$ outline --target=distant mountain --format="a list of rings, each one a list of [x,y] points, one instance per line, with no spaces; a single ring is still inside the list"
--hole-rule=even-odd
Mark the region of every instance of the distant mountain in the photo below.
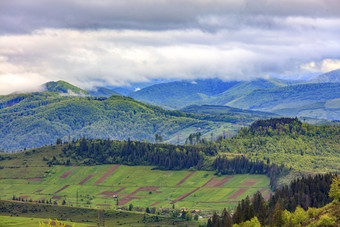
[[[231,116],[225,115],[221,116],[193,114],[176,111],[168,111],[156,106],[149,105],[135,100],[129,97],[119,96],[111,96],[110,98],[100,97],[91,97],[63,96],[64,93],[50,92],[35,93],[0,96],[0,150],[15,151],[27,148],[32,148],[54,143],[59,138],[65,141],[83,137],[90,138],[95,138],[125,140],[129,138],[136,140],[145,140],[154,141],[155,134],[161,135],[167,142],[174,143],[183,143],[188,136],[192,133],[201,132],[203,137],[208,137],[212,132],[216,135],[219,135],[226,131],[230,134],[235,134],[238,129],[251,123],[254,119],[250,118],[244,119],[237,116]]]
[[[309,81],[309,82],[316,83],[340,83],[340,69],[337,69],[324,74],[318,76]]]
[[[88,95],[90,94],[86,91],[82,89],[64,81],[58,81],[56,82],[52,81],[42,85],[44,90],[44,91],[61,93],[66,95],[77,96],[83,96]]]
[[[172,109],[180,108],[198,102],[204,102],[211,97],[213,97],[223,92],[240,83],[237,81],[225,82],[218,79],[205,79],[207,80],[185,81],[180,81],[165,83],[157,84],[147,87],[135,92],[129,94],[129,96],[133,97],[134,99],[168,108]]]
[[[227,106],[211,105],[190,105],[179,110],[186,113],[202,114],[217,115],[225,115],[243,118],[247,121],[251,119],[253,122],[253,119],[261,119],[277,117],[280,116],[274,113],[258,111],[246,110],[231,107]]]
[[[289,108],[296,108],[301,106],[318,102],[326,101],[339,98],[340,96],[340,83],[308,83],[306,84],[301,84],[269,89],[255,90],[247,95],[234,100],[225,104],[230,106],[245,109],[257,110],[266,111],[272,111],[280,109]]]
[[[121,94],[113,90],[103,87],[98,87],[92,90],[88,91],[91,96],[96,97],[109,97],[113,95],[121,95]]]

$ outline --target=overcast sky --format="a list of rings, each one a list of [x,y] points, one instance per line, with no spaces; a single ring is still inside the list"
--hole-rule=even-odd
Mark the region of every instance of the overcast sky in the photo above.
[[[340,0],[176,0],[14,0],[0,0],[0,94],[7,94],[14,91],[30,88],[52,80],[64,80],[86,89],[96,86],[111,85],[115,86],[155,79],[192,79],[217,77],[226,80],[245,80],[258,77],[273,76],[285,79],[306,79],[308,75],[321,73],[340,68]]]

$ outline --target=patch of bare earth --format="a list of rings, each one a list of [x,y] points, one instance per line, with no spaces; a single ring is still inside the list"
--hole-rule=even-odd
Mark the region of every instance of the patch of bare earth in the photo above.
[[[207,183],[202,186],[203,187],[223,187],[223,185],[229,181],[232,177],[233,176],[226,176],[225,178],[221,180],[217,179],[214,177],[210,179]]]
[[[135,197],[134,195],[141,191],[155,191],[159,189],[161,187],[142,187],[138,189],[124,197],[125,198],[119,199],[119,203],[117,204],[122,205],[124,205],[134,199],[140,199],[140,197]]]
[[[34,192],[39,193],[43,191],[43,189],[40,189]]]
[[[112,173],[121,165],[116,165],[112,167],[109,171],[105,173],[105,175],[103,176],[92,185],[95,186],[99,184],[103,181]]]
[[[228,199],[235,199],[242,195],[244,193],[249,189],[247,188],[240,188],[239,190],[234,193],[230,196],[229,195]]]
[[[91,174],[89,175],[80,182],[79,181],[79,185],[82,185],[87,181],[95,175],[93,174]]]
[[[100,206],[109,207],[112,205],[106,204],[96,204],[96,206]]]
[[[50,199],[54,199],[59,200],[63,198],[62,196],[54,196]]]
[[[65,178],[69,176],[73,171],[73,170],[69,171],[68,171],[64,173],[64,174],[59,177],[61,178]]]
[[[114,196],[112,195],[117,195],[117,194],[125,189],[125,187],[122,188],[116,191],[105,191],[97,195],[104,195],[103,199],[104,198],[108,198]]]
[[[195,170],[194,172],[190,172],[188,175],[175,185],[176,186],[178,186],[185,182],[186,180],[194,174],[196,173]]]
[[[151,206],[155,206],[159,204],[160,204],[159,200],[158,202],[156,202],[150,205]]]
[[[197,188],[194,190],[188,193],[186,193],[177,198],[170,203],[171,204],[173,204],[177,202],[178,201],[182,200],[187,197],[199,190],[201,187],[200,187],[198,188]]]
[[[31,196],[20,196],[19,199],[26,199],[30,197]]]
[[[38,182],[42,180],[44,178],[28,178],[27,181],[29,181]]]
[[[56,194],[62,191],[68,187],[69,187],[69,185],[65,185],[65,186],[53,193]]]
[[[255,179],[250,179],[252,180],[248,180],[244,182],[243,182],[241,186],[253,186],[254,185],[259,181]]]

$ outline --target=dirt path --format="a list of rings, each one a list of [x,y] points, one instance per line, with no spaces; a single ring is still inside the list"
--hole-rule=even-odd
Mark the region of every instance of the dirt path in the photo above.
[[[105,175],[103,176],[92,185],[95,186],[99,184],[103,181],[112,173],[121,165],[116,165],[112,167],[109,171],[105,173]]]
[[[65,186],[53,193],[56,194],[62,191],[68,187],[69,187],[69,185],[65,185]]]
[[[186,180],[194,174],[196,173],[195,170],[194,172],[190,172],[188,175],[175,185],[176,186],[178,186],[185,182]]]
[[[88,175],[85,179],[83,179],[80,183],[79,181],[79,185],[82,185],[92,177],[95,175],[93,174]]]
[[[228,199],[235,199],[242,195],[244,193],[249,189],[247,188],[240,188],[240,189],[230,196],[229,195]]]

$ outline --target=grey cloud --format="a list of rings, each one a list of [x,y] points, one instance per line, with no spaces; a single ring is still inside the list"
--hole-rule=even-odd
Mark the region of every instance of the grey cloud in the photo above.
[[[167,1],[151,0],[142,1],[138,0],[117,0],[113,1],[101,0],[74,1],[66,0],[51,1],[41,0],[32,0],[28,1],[16,0],[3,0],[0,4],[0,30],[2,33],[23,32],[30,32],[37,29],[52,28],[95,29],[105,28],[112,29],[129,29],[150,30],[185,29],[190,28],[211,31],[220,27],[230,29],[242,26],[251,26],[273,29],[277,26],[273,17],[279,17],[281,18],[292,17],[332,18],[340,16],[340,3],[336,0],[302,0],[298,1],[292,0],[279,1],[273,0],[261,0],[259,1],[247,0],[242,1],[238,0],[228,1],[216,0],[212,1],[192,0],[171,0]],[[225,23],[214,26],[214,20],[224,20]]]

